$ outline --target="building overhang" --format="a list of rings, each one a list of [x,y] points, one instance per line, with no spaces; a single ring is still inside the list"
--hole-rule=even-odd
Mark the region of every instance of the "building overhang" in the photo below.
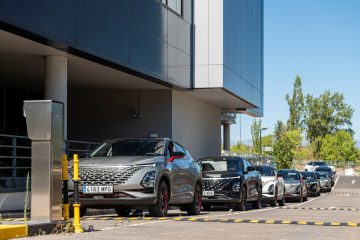
[[[236,95],[224,88],[197,88],[187,93],[191,96],[205,102],[222,109],[222,113],[242,113],[254,116],[254,115],[250,110],[258,107],[252,104]]]

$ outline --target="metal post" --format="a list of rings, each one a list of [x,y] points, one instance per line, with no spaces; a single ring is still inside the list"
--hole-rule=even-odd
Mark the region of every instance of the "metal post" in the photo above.
[[[261,165],[262,163],[261,164],[262,158],[262,129],[260,129],[260,156],[259,154],[260,160]]]
[[[79,164],[78,155],[76,154],[74,154],[73,159],[73,171],[74,191],[74,205],[73,203],[74,218],[73,222],[74,230],[75,233],[80,233],[84,232],[80,223],[80,205],[81,207],[79,196]]]
[[[68,188],[68,179],[69,181],[68,174],[68,161],[67,156],[68,155],[64,154],[62,160],[62,170],[63,192],[63,216],[65,221],[68,221],[69,219],[69,209],[70,203],[69,205]]]

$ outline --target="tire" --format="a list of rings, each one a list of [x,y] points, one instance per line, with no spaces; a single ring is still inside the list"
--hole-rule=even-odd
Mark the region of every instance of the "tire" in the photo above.
[[[86,207],[80,207],[80,217],[81,219],[84,215],[85,216],[87,209]],[[71,204],[69,211],[69,217],[72,218],[74,217],[74,209],[72,205]]]
[[[115,208],[115,210],[118,216],[123,217],[128,217],[130,215],[131,209],[125,209],[119,208]]]
[[[211,207],[213,207],[211,205],[207,203],[203,203],[202,206],[204,211],[211,211]]]
[[[244,186],[241,193],[240,202],[235,205],[235,210],[238,211],[246,211],[246,197],[247,199],[246,192],[247,192],[245,187]]]
[[[274,199],[269,202],[271,207],[277,207],[278,201],[278,192],[277,188],[276,188],[274,196]]]
[[[304,202],[308,201],[308,192],[304,198],[303,196],[303,200]]]
[[[285,206],[286,200],[285,194],[285,190],[284,188],[283,195],[282,199],[278,201],[279,206]]]
[[[321,191],[320,190],[319,190],[316,195],[318,197],[322,194],[320,193]]]
[[[253,209],[261,209],[262,207],[262,192],[261,187],[258,191],[258,198],[257,200],[252,202],[252,205]]]
[[[169,206],[169,188],[167,183],[164,180],[160,182],[157,195],[157,200],[155,204],[149,206],[149,208],[148,208],[150,216],[157,217],[163,217],[167,216],[167,214]]]
[[[193,202],[189,204],[185,205],[186,206],[186,210],[189,215],[198,215],[201,213],[202,201],[202,188],[200,184],[198,183],[197,182],[195,189]]]

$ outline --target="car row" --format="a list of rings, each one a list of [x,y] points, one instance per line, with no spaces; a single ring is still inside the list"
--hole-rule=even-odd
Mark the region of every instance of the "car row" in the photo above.
[[[287,198],[294,198],[305,202],[310,194],[318,196],[321,190],[327,191],[331,190],[331,179],[326,171],[313,173],[308,171],[302,173],[291,169],[278,170],[269,166],[254,166],[244,158],[238,157],[208,157],[194,160],[186,149],[177,142],[167,138],[124,138],[107,140],[94,149],[87,157],[80,159],[79,167],[81,215],[85,214],[87,208],[114,208],[119,216],[128,216],[133,209],[141,211],[147,209],[151,216],[161,217],[166,216],[170,206],[179,206],[181,211],[185,211],[190,215],[199,215],[202,209],[209,210],[214,206],[222,205],[233,206],[235,210],[245,211],[249,202],[255,210],[261,208],[264,202],[274,207],[278,205],[284,206]],[[69,174],[72,174],[72,164],[69,163]],[[71,184],[68,189],[73,190]]]

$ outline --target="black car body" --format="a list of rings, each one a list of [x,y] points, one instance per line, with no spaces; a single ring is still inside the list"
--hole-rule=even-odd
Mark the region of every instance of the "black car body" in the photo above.
[[[290,169],[283,169],[278,171],[278,174],[282,176],[285,182],[286,196],[287,200],[289,198],[296,199],[300,202],[305,201],[307,201],[308,197],[308,193],[307,186],[306,178],[302,176],[300,172],[296,170]]]
[[[205,210],[210,209],[212,205],[235,205],[237,210],[245,210],[245,202],[252,202],[253,208],[261,208],[262,190],[261,174],[246,160],[240,157],[229,157],[209,157],[200,159],[203,176],[203,206]]]
[[[331,186],[334,186],[335,182],[335,175],[333,171],[330,167],[326,166],[320,166],[315,168],[315,172],[326,172],[330,178],[331,180]]]
[[[309,195],[316,196],[320,196],[321,189],[319,177],[318,179],[317,175],[313,172],[309,172],[305,171],[307,172],[302,172],[302,174],[305,178],[306,177],[307,186],[309,194]]]
[[[329,177],[327,172],[315,172],[315,173],[319,179],[320,181],[321,191],[327,192],[331,192],[331,178]]]

